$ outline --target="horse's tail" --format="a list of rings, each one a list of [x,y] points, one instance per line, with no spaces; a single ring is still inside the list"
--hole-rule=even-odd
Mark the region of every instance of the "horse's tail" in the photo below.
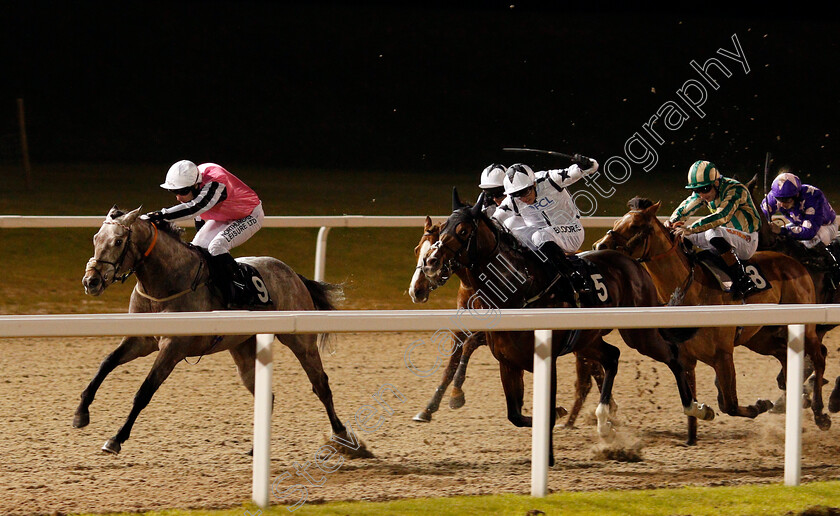
[[[306,287],[311,297],[316,310],[336,310],[336,305],[344,300],[344,291],[342,285],[323,282],[308,279],[299,273],[298,276]],[[336,352],[332,344],[332,335],[328,333],[321,333],[318,338],[319,342],[319,350],[322,352],[328,352],[332,355]]]
[[[673,344],[679,344],[693,338],[699,330],[699,328],[660,328],[659,333],[664,339]],[[685,296],[685,292],[681,287],[677,287],[672,294],[670,299],[666,306],[678,306],[682,304]]]

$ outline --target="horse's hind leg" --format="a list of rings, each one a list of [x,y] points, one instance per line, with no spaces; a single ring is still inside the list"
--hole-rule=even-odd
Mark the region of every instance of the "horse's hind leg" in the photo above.
[[[89,425],[89,407],[93,401],[97,391],[108,374],[120,365],[124,364],[138,358],[146,356],[158,349],[156,339],[149,337],[131,337],[124,337],[119,346],[104,359],[94,377],[81,394],[81,401],[74,414],[73,427],[80,428]]]
[[[135,396],[132,408],[125,422],[116,435],[105,443],[102,450],[109,453],[118,454],[121,449],[121,445],[130,437],[130,433],[138,415],[148,404],[156,391],[169,375],[180,360],[186,357],[182,351],[186,346],[180,346],[175,338],[161,338],[160,350],[150,371]],[[191,339],[195,337],[186,337]]]
[[[346,429],[335,412],[331,390],[328,381],[328,376],[323,369],[320,355],[317,348],[315,336],[302,334],[294,335],[276,335],[296,356],[311,382],[313,391],[319,398],[326,410],[333,433],[337,435],[343,433]]]
[[[594,380],[600,392],[603,386],[605,375],[604,370],[600,363],[586,358],[576,353],[576,363],[575,400],[564,426],[566,428],[574,428],[575,423],[584,403],[587,398]],[[616,405],[614,400],[610,399],[610,414],[614,416],[616,409]]]
[[[518,427],[530,427],[532,424],[532,417],[522,415],[522,409],[524,398],[524,391],[523,370],[509,365],[499,360],[500,375],[506,400],[507,412],[507,416],[510,422]]]
[[[479,347],[486,344],[486,335],[483,331],[472,335],[464,344],[460,359],[453,381],[453,388],[449,403],[450,409],[458,409],[465,405],[465,398],[463,390],[461,388],[465,380],[466,370],[472,354]]]
[[[840,411],[840,375],[835,380],[835,384],[830,396],[828,408],[831,413],[835,413]]]
[[[432,418],[432,414],[439,409],[440,403],[447,388],[452,381],[458,367],[459,361],[462,356],[464,346],[458,346],[450,357],[441,379],[441,382],[426,407],[412,418],[413,421],[422,422],[430,422]]]

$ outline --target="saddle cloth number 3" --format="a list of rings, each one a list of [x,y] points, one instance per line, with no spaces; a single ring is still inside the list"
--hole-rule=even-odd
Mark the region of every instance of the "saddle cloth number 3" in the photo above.
[[[767,281],[763,278],[761,274],[758,270],[754,265],[747,265],[744,269],[747,274],[753,282],[758,289],[765,289],[767,286]]]

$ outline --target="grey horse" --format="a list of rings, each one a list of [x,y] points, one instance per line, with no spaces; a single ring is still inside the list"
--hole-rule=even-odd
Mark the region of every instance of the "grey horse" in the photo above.
[[[129,313],[207,311],[223,309],[221,298],[210,283],[206,260],[200,251],[181,240],[183,230],[167,222],[152,223],[139,215],[141,207],[126,214],[114,205],[94,238],[94,255],[88,262],[82,282],[87,294],[98,296],[111,284],[135,274],[138,281],[130,297]],[[220,336],[124,337],[118,347],[103,360],[96,374],[82,394],[73,422],[74,427],[81,428],[89,424],[89,408],[102,381],[114,368],[137,358],[159,351],[150,371],[134,398],[133,406],[123,426],[101,449],[116,455],[129,437],[136,418],[181,359],[201,356],[226,350],[230,352],[245,386],[253,395],[255,384],[256,335]],[[249,257],[239,259],[258,270],[274,305],[268,309],[283,310],[331,310],[336,299],[343,294],[340,286],[306,279],[279,260],[269,257]],[[327,375],[323,370],[316,336],[311,334],[283,334],[276,337],[291,349],[305,370],[315,392],[325,407],[335,436],[349,441],[345,427],[335,412]],[[359,442],[358,456],[367,456],[367,449]],[[320,334],[321,344],[324,348],[328,334]]]

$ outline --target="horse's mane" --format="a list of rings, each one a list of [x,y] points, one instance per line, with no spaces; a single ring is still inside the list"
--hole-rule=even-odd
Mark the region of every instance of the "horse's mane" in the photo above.
[[[184,234],[185,230],[176,224],[165,220],[161,220],[154,223],[153,224],[161,231],[173,237],[177,240],[182,242],[182,235]],[[126,214],[127,213],[115,208],[109,215],[110,215],[112,219],[116,219]]]

